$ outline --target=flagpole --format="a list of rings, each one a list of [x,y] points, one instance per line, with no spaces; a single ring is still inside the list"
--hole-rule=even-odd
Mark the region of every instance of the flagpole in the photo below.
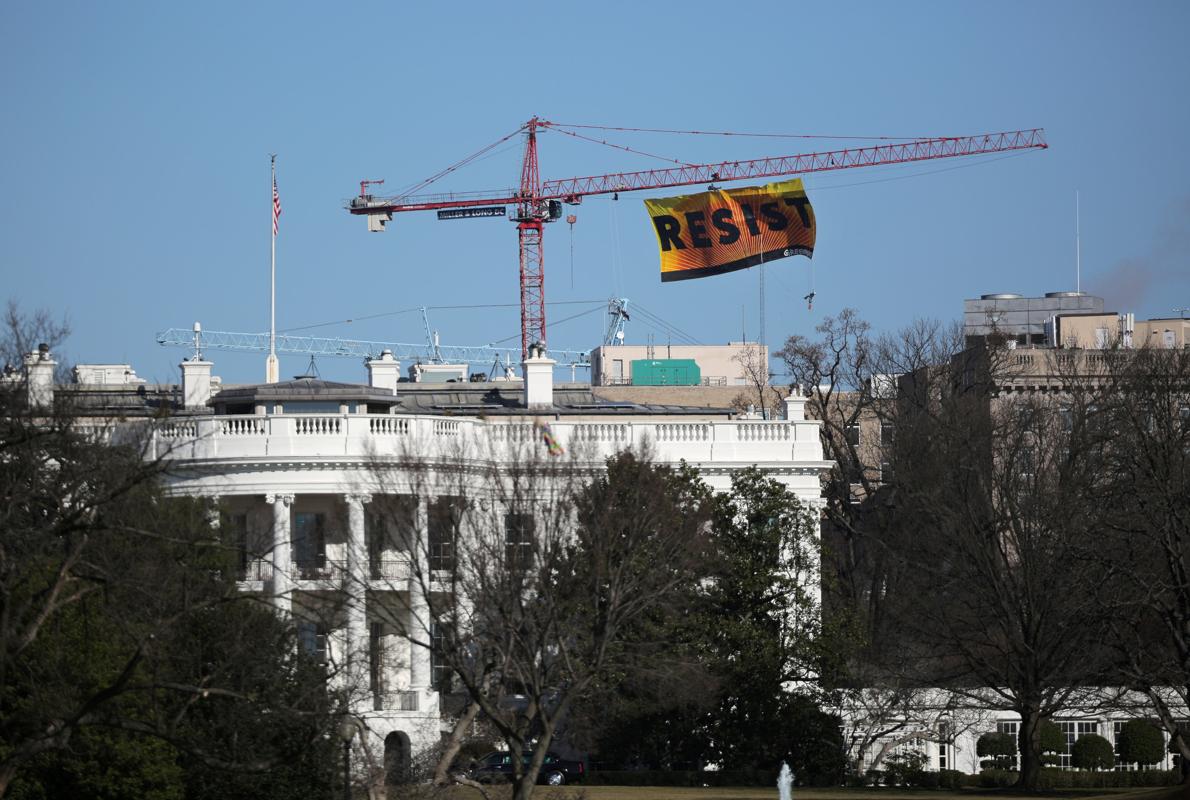
[[[266,362],[266,383],[277,383],[279,379],[279,364],[276,354],[275,301],[275,275],[276,253],[277,217],[276,202],[277,195],[275,166],[276,154],[270,154],[271,162],[271,179],[270,210],[272,238],[271,243],[270,296],[270,321],[269,352]]]

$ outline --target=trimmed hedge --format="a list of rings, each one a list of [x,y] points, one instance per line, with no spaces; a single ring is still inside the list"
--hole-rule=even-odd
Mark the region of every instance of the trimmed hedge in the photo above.
[[[776,786],[777,771],[752,770],[697,771],[693,770],[596,770],[588,773],[584,783],[590,785],[633,786],[739,787]],[[1170,786],[1179,783],[1181,778],[1179,770],[1147,770],[1131,772],[1088,772],[1043,768],[1038,788],[1043,790],[1064,789],[1131,788]],[[985,769],[978,775],[971,775],[955,770],[925,771],[917,773],[910,786],[925,789],[959,790],[964,786],[979,786],[985,788],[1004,788],[1015,785],[1019,773],[1011,770]],[[877,769],[863,778],[856,776],[847,781],[853,786],[882,785],[886,777],[883,771]]]
[[[1135,763],[1143,766],[1158,763],[1165,755],[1165,738],[1162,730],[1147,722],[1140,720],[1131,720],[1124,723],[1118,736],[1118,742],[1120,750],[1120,762],[1125,763]]]
[[[1112,744],[1105,738],[1096,734],[1084,734],[1078,738],[1071,749],[1071,765],[1078,769],[1097,771],[1110,770],[1115,766],[1115,757]]]
[[[1180,783],[1181,777],[1179,770],[1147,770],[1132,772],[1089,772],[1046,768],[1041,770],[1038,786],[1040,790],[1061,789],[1130,788],[1169,786]],[[1019,777],[1017,771],[987,769],[982,771],[978,777],[979,786],[986,788],[1005,788],[1014,785]]]

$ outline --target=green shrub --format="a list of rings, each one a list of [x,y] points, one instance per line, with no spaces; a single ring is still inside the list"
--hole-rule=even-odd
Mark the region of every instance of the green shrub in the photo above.
[[[1017,752],[1016,740],[1009,734],[997,732],[989,732],[981,735],[977,741],[977,755],[986,758],[980,762],[980,766],[986,769],[1006,770],[1010,765]]]
[[[940,788],[951,790],[956,790],[960,789],[965,785],[967,776],[962,772],[958,770],[948,769],[943,769],[938,772],[938,779]]]
[[[868,786],[872,782],[869,776],[865,774],[847,774],[845,783],[848,788],[863,788]]]
[[[1160,762],[1165,755],[1165,743],[1163,731],[1147,722],[1140,720],[1130,720],[1122,725],[1117,741],[1119,747],[1121,763],[1134,763],[1143,767]]]
[[[983,788],[1005,788],[1016,783],[1018,777],[1018,773],[1012,770],[998,769],[982,769],[978,777],[978,785]]]
[[[1079,769],[1095,771],[1112,769],[1116,763],[1112,744],[1105,738],[1096,734],[1084,734],[1077,739],[1071,750],[1071,765]]]
[[[1041,764],[1046,765],[1055,765],[1059,763],[1059,754],[1064,752],[1067,744],[1065,735],[1057,724],[1049,720],[1042,720],[1039,724],[1039,728],[1041,751]]]
[[[940,787],[941,783],[939,772],[933,771],[928,771],[924,770],[918,772],[912,779],[911,786],[929,789],[936,789]]]
[[[916,785],[928,759],[924,753],[914,750],[910,750],[894,753],[883,760],[886,766],[885,783],[890,786],[909,786]]]
[[[1038,785],[1039,790],[1047,791],[1065,789],[1086,789],[1148,787],[1172,785],[1180,782],[1180,774],[1175,770],[1149,770],[1134,772],[1082,772],[1049,768],[1041,769]]]

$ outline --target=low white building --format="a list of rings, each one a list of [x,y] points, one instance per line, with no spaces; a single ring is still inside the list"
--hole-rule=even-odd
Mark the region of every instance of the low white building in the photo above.
[[[581,452],[582,469],[601,470],[606,457],[631,446],[649,445],[659,463],[690,463],[715,490],[728,489],[733,472],[754,465],[787,486],[813,508],[820,500],[820,475],[831,466],[823,457],[818,422],[804,418],[804,397],[786,399],[783,419],[752,419],[734,410],[647,405],[601,400],[586,386],[553,384],[553,362],[538,351],[523,364],[523,383],[397,383],[399,366],[391,357],[370,362],[368,384],[346,384],[305,377],[282,383],[220,387],[209,362],[196,358],[183,363],[180,387],[96,384],[63,387],[98,419],[115,414],[127,418],[163,405],[173,409],[163,422],[152,425],[148,456],[168,460],[167,484],[171,492],[219,498],[223,525],[233,527],[242,543],[240,588],[264,596],[299,626],[299,640],[311,650],[348,667],[368,692],[355,694],[352,711],[365,725],[367,750],[390,771],[404,771],[411,755],[441,739],[442,709],[431,651],[398,632],[426,607],[425,584],[411,576],[409,552],[435,552],[434,503],[455,500],[461,484],[470,499],[482,500],[488,490],[480,478],[437,490],[396,479],[381,487],[376,482],[377,465],[444,464],[460,456],[498,460],[541,444],[541,424],[548,424],[553,441],[569,452]],[[393,531],[371,517],[377,494],[407,494],[413,510],[407,530]]]

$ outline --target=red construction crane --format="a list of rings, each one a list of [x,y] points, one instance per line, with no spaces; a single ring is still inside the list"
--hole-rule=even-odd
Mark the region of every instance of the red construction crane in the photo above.
[[[546,343],[543,244],[543,225],[561,218],[561,203],[578,204],[586,196],[761,178],[781,177],[851,168],[897,164],[944,158],[1047,148],[1042,128],[958,137],[927,138],[822,152],[705,164],[683,164],[677,161],[675,167],[542,181],[538,172],[537,129],[548,129],[607,145],[565,128],[600,127],[559,124],[534,117],[516,131],[415,186],[415,192],[523,132],[526,136],[519,189],[500,194],[464,193],[429,195],[408,194],[379,198],[366,193],[368,182],[361,182],[361,193],[347,205],[351,214],[369,216],[369,230],[381,231],[394,213],[429,210],[476,209],[472,214],[460,211],[459,216],[503,216],[503,209],[478,209],[485,206],[516,205],[509,217],[517,224],[520,259],[522,357],[533,342]]]

